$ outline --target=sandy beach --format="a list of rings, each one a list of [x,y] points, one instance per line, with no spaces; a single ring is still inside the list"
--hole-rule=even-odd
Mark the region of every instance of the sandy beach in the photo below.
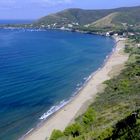
[[[104,89],[103,88],[102,83],[112,77],[112,75],[115,75],[120,72],[128,58],[128,54],[127,56],[123,51],[125,46],[125,39],[123,38],[116,37],[116,47],[114,50],[114,51],[105,64],[102,68],[95,72],[87,83],[82,90],[80,90],[79,94],[74,97],[73,100],[64,107],[57,112],[44,123],[43,125],[32,132],[25,137],[25,140],[45,140],[45,139],[50,137],[51,134],[54,129],[64,130],[67,125],[73,121],[76,116],[80,114],[87,108],[91,101],[93,102],[98,92],[99,92]]]

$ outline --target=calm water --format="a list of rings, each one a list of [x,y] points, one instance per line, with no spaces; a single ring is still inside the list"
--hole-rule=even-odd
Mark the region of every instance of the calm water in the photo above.
[[[34,22],[34,20],[0,20],[0,24],[28,24]]]
[[[5,30],[1,29],[0,32],[0,140],[15,140],[21,136],[26,133],[40,121],[40,116],[44,119],[55,110],[57,110],[57,107],[50,108],[53,106],[59,105],[59,103],[63,104],[62,100],[69,99],[73,95],[77,88],[81,86],[82,84],[91,73],[99,68],[103,64],[104,60],[109,53],[111,53],[113,47],[115,43],[113,39],[101,36],[67,32],[59,31],[55,30],[39,31],[10,30]],[[48,113],[43,116],[42,115],[50,109],[51,109]]]

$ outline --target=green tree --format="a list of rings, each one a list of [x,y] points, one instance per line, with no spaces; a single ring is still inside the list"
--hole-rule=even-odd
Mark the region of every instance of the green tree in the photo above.
[[[83,118],[83,123],[87,125],[91,125],[95,119],[95,115],[96,117],[95,112],[92,107],[89,107],[87,111],[84,113]]]
[[[60,130],[54,130],[51,135],[50,140],[56,140],[61,137],[65,136],[64,135]]]
[[[64,130],[64,134],[67,136],[72,135],[72,137],[76,137],[80,135],[82,132],[82,128],[80,124],[76,123],[73,124],[69,126]]]

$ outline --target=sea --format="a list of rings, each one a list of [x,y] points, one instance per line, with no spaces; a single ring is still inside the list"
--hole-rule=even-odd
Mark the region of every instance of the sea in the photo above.
[[[98,35],[94,35],[78,33],[56,30],[45,30],[23,29],[0,29],[0,140],[15,140],[19,139],[32,130],[48,119],[53,113],[57,111],[68,103],[78,92],[89,78],[92,73],[96,71],[101,67],[102,67],[106,59],[111,53],[115,45],[115,41],[112,38]]]
[[[29,19],[23,20],[13,20],[3,19],[5,20],[0,20],[0,25],[5,24],[29,24],[34,22],[36,20],[27,20]]]

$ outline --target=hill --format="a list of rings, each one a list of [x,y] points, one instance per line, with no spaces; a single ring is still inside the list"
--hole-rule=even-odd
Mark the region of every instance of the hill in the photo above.
[[[94,26],[97,27],[101,28],[106,27],[113,27],[116,25],[112,22],[114,19],[118,14],[118,12],[113,12],[115,13],[112,13],[108,15],[107,16],[100,19],[90,24],[89,26],[94,27]]]
[[[132,8],[126,8],[118,10],[115,11],[117,12],[114,12],[94,22],[89,25],[88,27],[93,28],[119,28],[126,29],[132,27],[130,28],[138,27],[140,24],[140,15],[138,14],[140,11],[140,7],[132,7],[134,8],[130,7]]]
[[[91,23],[103,17],[108,15],[111,11],[109,10],[100,10],[102,11],[96,10],[91,10],[75,9],[66,9],[68,10],[64,10],[60,12],[46,16],[42,18],[35,22],[35,25],[44,25],[46,26],[51,25],[51,26],[55,25],[59,27],[65,26],[69,24],[79,25],[83,25]]]
[[[87,25],[85,26],[92,27],[100,27],[104,28],[109,26],[110,27],[118,26],[122,27],[128,25],[135,26],[140,25],[140,6],[135,6],[137,7],[128,7],[112,9],[94,10],[73,9],[67,9],[54,14],[51,14],[47,16],[43,17],[35,22],[33,25],[39,27],[59,28],[63,27],[67,27],[72,28]]]

